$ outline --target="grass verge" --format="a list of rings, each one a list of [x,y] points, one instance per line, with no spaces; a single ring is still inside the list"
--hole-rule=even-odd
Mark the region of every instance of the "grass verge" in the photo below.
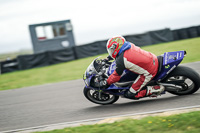
[[[59,82],[64,81],[77,79],[81,79],[83,74],[87,67],[96,56],[92,57],[90,57],[59,64],[49,66],[45,67],[31,69],[27,70],[8,73],[1,75],[0,76],[0,90],[3,90],[12,89],[42,84]],[[183,63],[189,62],[200,61],[199,56],[200,58],[200,51],[199,53],[200,45],[200,38],[192,38],[194,39],[190,39],[165,43],[153,45],[142,47],[144,49],[148,51],[152,52],[157,55],[163,54],[165,52],[175,51],[182,50],[186,50],[188,55],[184,58]],[[100,56],[106,57],[107,55],[108,54],[104,54]]]
[[[39,133],[153,133],[181,133],[199,133],[200,131],[200,121],[199,123],[200,115],[200,111],[195,111],[197,112],[183,113],[185,114],[174,115],[166,117],[147,117],[140,120],[128,119],[122,121],[116,122],[110,124],[106,123],[104,124],[86,125],[75,127],[68,128],[57,130],[42,132],[36,132]]]

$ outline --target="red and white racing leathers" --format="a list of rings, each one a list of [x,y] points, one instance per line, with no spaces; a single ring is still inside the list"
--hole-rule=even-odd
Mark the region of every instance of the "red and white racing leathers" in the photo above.
[[[150,80],[156,76],[158,69],[158,61],[157,56],[138,47],[133,44],[131,44],[131,48],[121,53],[116,59],[116,69],[109,77],[107,81],[108,85],[112,84],[119,81],[120,80],[120,76],[126,68],[127,69],[139,75],[132,85],[130,89],[130,91],[136,94],[135,98],[144,97],[146,94],[146,88],[145,90],[141,90]]]

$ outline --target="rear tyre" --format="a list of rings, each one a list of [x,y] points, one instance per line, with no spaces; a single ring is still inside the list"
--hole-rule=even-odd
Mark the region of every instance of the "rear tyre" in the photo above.
[[[164,82],[167,82],[165,83],[172,81],[174,81],[176,84],[176,80],[177,82],[176,86],[177,85],[183,86],[181,87],[184,88],[180,91],[167,91],[171,93],[171,94],[180,95],[186,95],[195,93],[199,88],[200,86],[200,77],[198,73],[192,69],[188,67],[183,66],[179,66],[173,70],[164,80]],[[178,81],[181,81],[179,80],[185,81],[181,83],[179,82]]]
[[[119,96],[115,96],[115,95],[108,94],[94,90],[90,89],[85,87],[83,91],[84,92],[84,96],[90,101],[97,104],[106,105],[115,103],[119,98]]]

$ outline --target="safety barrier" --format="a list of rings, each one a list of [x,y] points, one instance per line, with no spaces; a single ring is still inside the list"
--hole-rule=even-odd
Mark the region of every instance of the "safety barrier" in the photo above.
[[[24,70],[39,67],[46,66],[63,62],[71,61],[74,60],[87,57],[105,53],[107,52],[106,48],[106,44],[107,40],[101,40],[103,41],[99,41],[79,46],[72,47],[60,50],[43,52],[43,53],[27,55],[21,55],[16,58],[16,59],[0,62],[0,74],[3,73],[11,72],[20,70]],[[194,27],[190,27],[181,29],[171,30],[167,28],[167,29],[152,31],[141,34],[135,35],[125,35],[126,40],[132,42],[138,46],[142,46],[155,44],[160,43],[173,41],[178,40],[191,38],[198,37],[200,36],[200,26],[192,26]]]

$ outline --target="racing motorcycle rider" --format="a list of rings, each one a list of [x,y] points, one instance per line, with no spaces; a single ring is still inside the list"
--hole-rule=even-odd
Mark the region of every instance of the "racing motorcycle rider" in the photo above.
[[[133,43],[126,41],[124,37],[120,36],[115,36],[117,37],[110,38],[107,43],[107,50],[109,54],[112,58],[116,60],[116,68],[114,72],[108,77],[107,81],[107,85],[110,85],[114,83],[119,81],[122,74],[125,69],[127,69],[137,74],[138,74],[138,76],[132,85],[130,89],[126,92],[124,96],[127,98],[133,99],[137,99],[148,96],[156,96],[161,94],[164,90],[164,86],[160,85],[152,86],[145,86],[150,80],[156,76],[158,69],[158,61],[157,56],[152,53],[146,51],[134,45]]]

